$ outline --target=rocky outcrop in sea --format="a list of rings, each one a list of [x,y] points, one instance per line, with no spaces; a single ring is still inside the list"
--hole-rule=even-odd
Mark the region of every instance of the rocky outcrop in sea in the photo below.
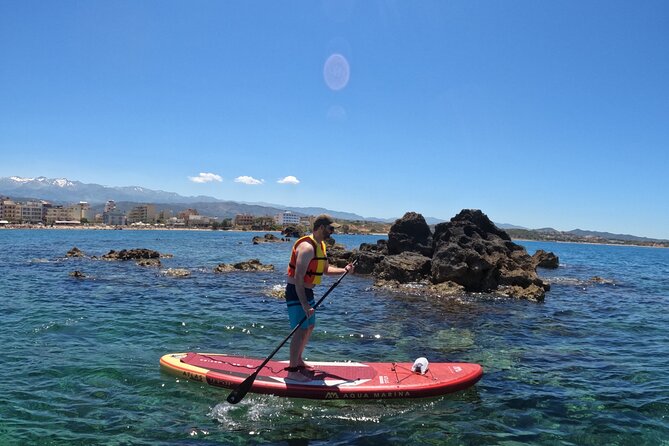
[[[256,236],[252,237],[252,242],[254,245],[264,243],[270,243],[283,242],[287,240],[284,238],[280,238],[273,234],[268,233],[263,236],[264,237]]]
[[[274,265],[264,265],[257,259],[250,259],[250,260],[233,264],[228,264],[222,263],[214,268],[214,272],[223,273],[237,271],[274,271]]]
[[[102,256],[103,259],[108,260],[118,260],[122,261],[135,260],[138,266],[157,267],[161,266],[160,259],[161,255],[158,251],[142,248],[134,249],[117,251],[113,250]]]
[[[464,209],[448,222],[437,224],[433,233],[422,215],[412,212],[407,213],[393,224],[388,235],[388,242],[380,241],[375,244],[362,244],[358,250],[328,249],[328,255],[334,265],[343,266],[353,258],[357,258],[356,273],[372,275],[376,280],[377,285],[390,288],[404,288],[418,284],[425,293],[439,295],[463,292],[486,292],[538,301],[542,301],[551,286],[537,276],[536,269],[537,264],[523,247],[512,242],[507,233],[494,225],[490,219],[480,210]]]
[[[300,228],[293,226],[288,226],[282,231],[282,235],[283,235],[290,238],[298,238],[303,237],[304,233]]]
[[[533,261],[537,267],[545,268],[550,269],[555,269],[559,267],[559,257],[551,252],[547,252],[539,248],[532,256]]]
[[[85,257],[85,255],[80,249],[75,246],[71,250],[66,253],[66,257]]]

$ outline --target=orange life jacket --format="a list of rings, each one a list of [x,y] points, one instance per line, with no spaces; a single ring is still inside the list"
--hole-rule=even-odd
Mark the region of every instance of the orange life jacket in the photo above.
[[[317,285],[317,284],[321,283],[321,278],[324,273],[327,260],[326,253],[326,246],[324,242],[318,243],[311,234],[310,236],[305,236],[297,240],[293,246],[290,261],[288,267],[287,273],[289,277],[295,277],[297,256],[297,249],[298,245],[304,242],[308,242],[314,247],[315,255],[308,264],[307,271],[304,277],[304,283]]]

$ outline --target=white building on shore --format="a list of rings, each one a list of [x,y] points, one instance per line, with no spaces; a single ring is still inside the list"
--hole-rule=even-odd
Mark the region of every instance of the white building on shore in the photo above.
[[[284,211],[283,213],[277,214],[274,218],[275,223],[282,226],[291,225],[299,225],[300,221],[300,216],[290,211]]]

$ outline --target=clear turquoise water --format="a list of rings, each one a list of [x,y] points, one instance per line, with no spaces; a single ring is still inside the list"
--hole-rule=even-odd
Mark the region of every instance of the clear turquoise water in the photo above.
[[[178,380],[160,371],[158,360],[164,353],[196,350],[264,357],[289,333],[283,302],[270,296],[269,290],[283,285],[290,244],[251,245],[252,233],[161,231],[114,231],[0,230],[0,311],[3,378],[0,382],[0,444],[309,444],[566,445],[669,445],[669,249],[522,242],[532,254],[538,247],[555,252],[562,262],[559,270],[539,272],[553,284],[544,304],[478,295],[439,300],[389,294],[372,288],[369,279],[348,276],[326,301],[319,312],[319,325],[306,354],[312,360],[410,361],[421,355],[433,361],[466,361],[484,364],[486,375],[473,389],[438,398],[412,401],[354,402],[295,400],[249,394],[238,406],[226,404],[227,391]],[[158,270],[128,263],[65,258],[65,253],[75,245],[90,255],[103,255],[111,249],[148,248],[175,255]],[[213,274],[213,266],[253,258],[276,265],[275,273]],[[379,237],[338,236],[338,241],[352,248]],[[178,279],[164,275],[166,267],[191,269],[191,277]],[[82,270],[89,278],[79,281],[68,276],[72,270]],[[593,275],[612,280],[613,284],[590,284]]]

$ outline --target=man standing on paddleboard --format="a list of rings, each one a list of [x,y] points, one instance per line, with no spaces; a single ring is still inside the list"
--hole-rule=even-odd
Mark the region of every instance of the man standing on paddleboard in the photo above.
[[[322,275],[335,275],[354,270],[352,263],[343,268],[330,266],[327,261],[325,240],[333,234],[338,226],[330,216],[323,214],[315,218],[312,234],[301,238],[296,241],[293,247],[287,273],[286,300],[291,328],[295,328],[306,315],[306,320],[292,337],[290,348],[290,363],[288,369],[288,379],[303,382],[312,380],[308,364],[304,362],[302,355],[315,326],[314,294],[313,287],[321,282]]]

